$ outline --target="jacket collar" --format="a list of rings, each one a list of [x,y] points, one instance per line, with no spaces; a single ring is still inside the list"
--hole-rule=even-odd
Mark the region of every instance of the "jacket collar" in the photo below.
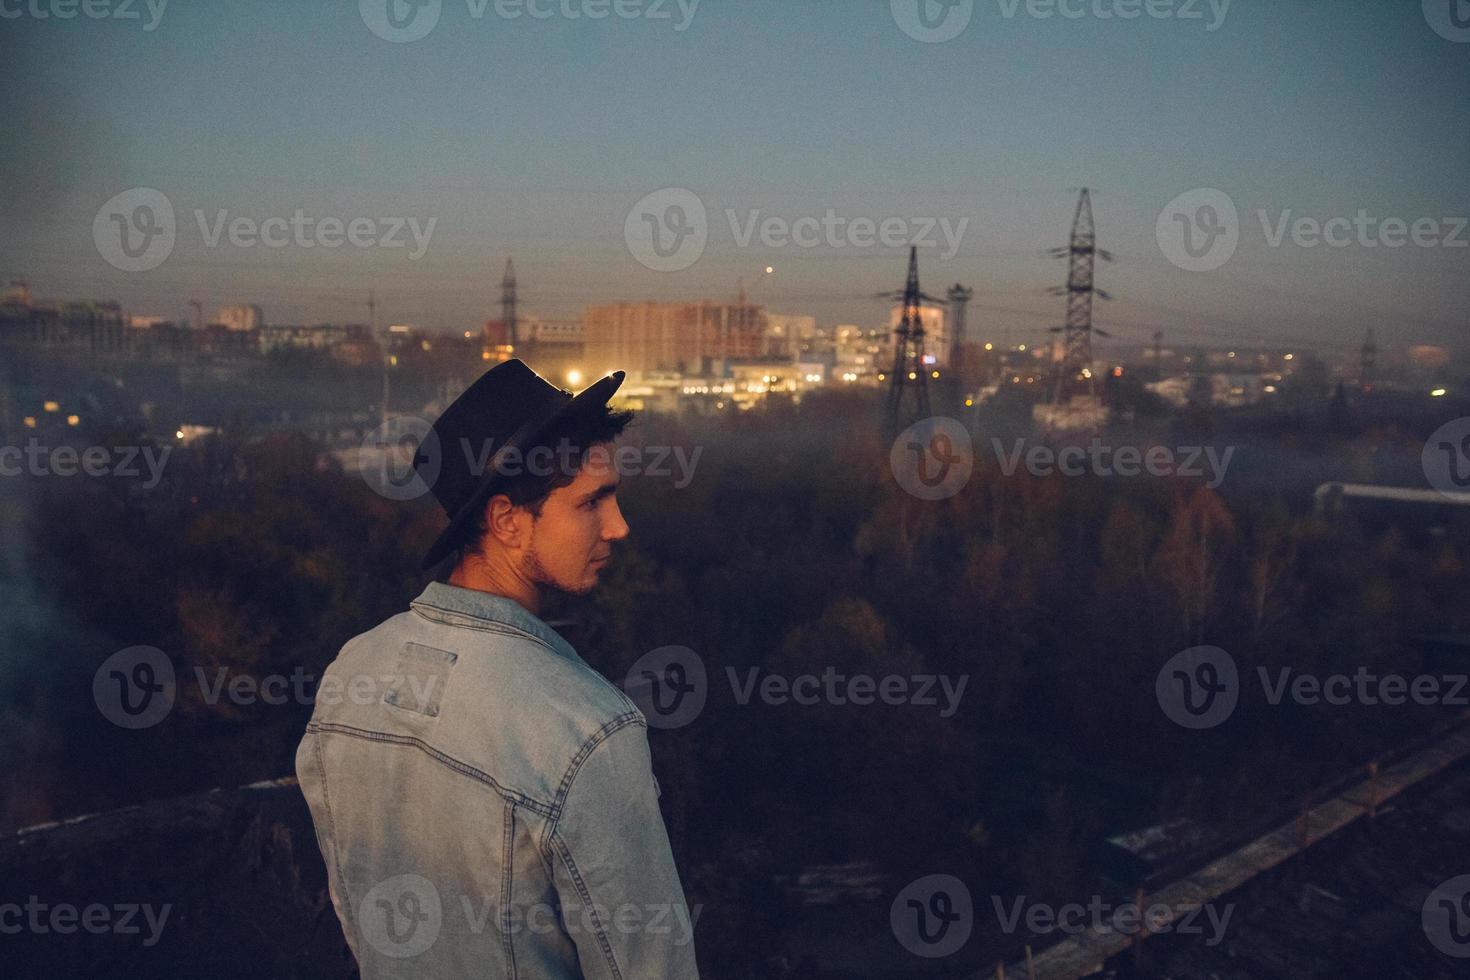
[[[432,618],[443,620],[446,613],[459,615],[500,624],[530,635],[542,641],[560,655],[576,663],[585,663],[570,644],[557,632],[514,600],[494,594],[473,590],[435,581],[428,584],[422,594],[411,603],[411,607]]]

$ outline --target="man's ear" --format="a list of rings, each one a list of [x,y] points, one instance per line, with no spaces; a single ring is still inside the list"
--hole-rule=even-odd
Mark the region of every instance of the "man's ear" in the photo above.
[[[504,547],[516,549],[522,546],[529,532],[530,515],[525,508],[514,506],[505,494],[498,494],[491,497],[485,505],[484,521],[488,534],[492,536]]]

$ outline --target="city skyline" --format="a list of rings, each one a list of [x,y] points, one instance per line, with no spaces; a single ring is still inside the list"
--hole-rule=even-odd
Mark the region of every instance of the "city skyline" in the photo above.
[[[823,325],[883,323],[888,307],[872,295],[900,286],[907,243],[918,237],[925,288],[973,287],[970,330],[1037,337],[1062,320],[1061,302],[1047,293],[1066,273],[1043,252],[1064,242],[1077,187],[1094,187],[1099,243],[1118,255],[1098,279],[1118,299],[1099,308],[1098,323],[1129,345],[1162,328],[1183,343],[1308,343],[1334,353],[1355,349],[1371,326],[1384,346],[1461,345],[1470,233],[1455,225],[1470,209],[1461,175],[1470,147],[1453,80],[1470,81],[1470,47],[1440,35],[1416,4],[1336,10],[1312,3],[1257,4],[1196,5],[1204,17],[1110,18],[1034,14],[1045,5],[977,4],[966,30],[941,44],[915,41],[886,2],[836,13],[817,4],[697,5],[682,32],[684,6],[666,5],[672,18],[501,17],[493,7],[444,3],[432,32],[411,44],[383,40],[354,3],[274,11],[166,7],[155,25],[11,18],[3,29],[20,78],[1,99],[22,137],[7,145],[0,275],[31,280],[38,295],[119,300],[133,312],[178,317],[188,304],[260,303],[273,322],[364,321],[369,290],[379,302],[379,320],[450,332],[494,317],[503,259],[516,256],[523,311],[564,318],[596,303],[733,298],[740,286],[771,312],[815,315]],[[93,243],[93,224],[105,202],[136,187],[160,190],[176,212],[177,245],[158,268],[129,274],[109,265]],[[1179,196],[1215,187],[1238,209],[1239,250],[1220,267],[1194,273],[1166,254],[1159,219]],[[686,268],[662,273],[639,261],[625,235],[642,200],[670,188],[690,190],[705,211],[703,253]],[[288,244],[277,249],[227,231],[229,221],[289,223],[299,213],[311,222],[419,222],[400,248]],[[889,243],[864,244],[859,225],[897,222]],[[1409,230],[1432,220],[1438,246],[1418,245]],[[1384,225],[1402,222],[1401,246],[1385,244]],[[563,67],[549,76],[540,62],[550,49]],[[1318,235],[1298,236],[1300,218],[1317,223]]]

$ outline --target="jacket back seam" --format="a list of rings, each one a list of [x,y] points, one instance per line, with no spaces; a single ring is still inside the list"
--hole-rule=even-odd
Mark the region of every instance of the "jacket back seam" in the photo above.
[[[320,738],[313,738],[312,751],[321,774],[320,789],[330,837],[330,844],[332,852],[330,856],[331,871],[337,882],[343,905],[347,914],[347,921],[356,923],[352,908],[352,901],[337,853],[335,824],[326,777],[326,767]]]
[[[513,875],[514,861],[513,856],[516,806],[514,802],[507,800],[505,804],[504,830],[502,845],[501,931],[503,947],[506,959],[506,969],[508,980],[517,980],[517,972],[513,940]]]
[[[377,732],[333,722],[312,721],[308,726],[308,732],[330,732],[371,741],[387,742],[416,748],[447,767],[481,783],[503,798],[549,818],[554,815],[553,806],[537,800],[523,793],[504,786],[487,773],[447,754],[416,737]]]
[[[584,908],[594,927],[598,942],[613,976],[614,980],[623,980],[623,973],[619,967],[607,935],[589,891],[573,859],[568,846],[560,834],[552,833],[552,844],[557,850],[567,868]]]

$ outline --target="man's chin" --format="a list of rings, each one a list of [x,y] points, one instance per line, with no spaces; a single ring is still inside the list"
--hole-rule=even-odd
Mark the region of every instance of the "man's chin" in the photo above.
[[[600,568],[594,568],[583,582],[574,584],[562,582],[544,581],[540,584],[545,587],[569,596],[580,597],[590,594],[599,583]]]

